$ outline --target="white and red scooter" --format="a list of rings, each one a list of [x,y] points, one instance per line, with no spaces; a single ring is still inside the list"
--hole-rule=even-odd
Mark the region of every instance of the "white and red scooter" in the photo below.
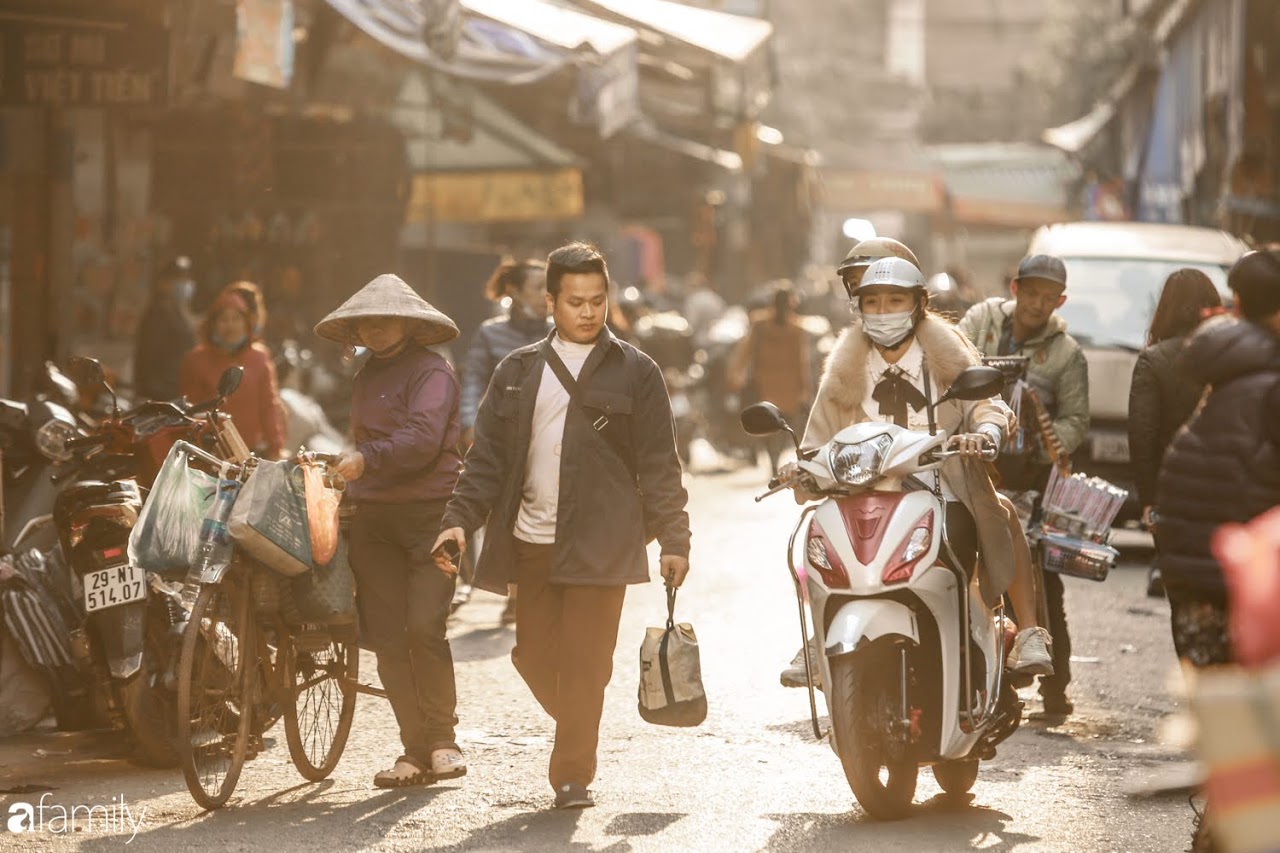
[[[966,793],[976,780],[980,760],[994,757],[995,746],[1010,736],[1021,722],[1022,703],[1003,675],[1011,631],[1000,606],[987,608],[977,587],[975,534],[966,548],[945,523],[947,507],[936,476],[917,476],[936,470],[954,453],[946,450],[948,435],[865,422],[842,430],[825,446],[801,455],[794,475],[771,482],[768,495],[799,484],[824,500],[805,508],[790,542],[788,558],[798,596],[802,634],[811,613],[818,660],[811,660],[805,643],[810,702],[815,736],[821,739],[813,683],[820,680],[831,718],[832,742],[857,801],[875,818],[896,819],[906,816],[913,800],[919,767],[929,765],[944,792]],[[999,394],[1004,379],[994,368],[972,367],[963,372],[931,410],[949,400],[981,400]],[[742,427],[753,436],[792,431],[776,406],[762,402],[743,411]]]

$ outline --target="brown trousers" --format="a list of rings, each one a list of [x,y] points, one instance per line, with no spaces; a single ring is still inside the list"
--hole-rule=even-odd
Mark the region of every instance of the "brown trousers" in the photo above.
[[[566,784],[590,785],[595,775],[599,727],[602,714],[605,689],[611,679],[614,653],[626,586],[575,586],[550,583],[555,546],[531,544],[516,540],[516,578],[518,588],[516,638],[512,661],[540,704],[556,722],[556,736],[550,764],[549,780],[554,789]]]

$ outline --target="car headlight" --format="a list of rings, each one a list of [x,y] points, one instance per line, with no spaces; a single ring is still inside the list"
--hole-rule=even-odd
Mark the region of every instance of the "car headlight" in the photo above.
[[[844,484],[856,486],[864,485],[879,475],[881,466],[892,443],[892,438],[886,433],[855,444],[834,444],[830,453],[830,467],[836,480]]]
[[[35,439],[38,450],[51,461],[64,462],[71,458],[72,454],[66,447],[66,443],[77,436],[77,431],[75,427],[57,419],[51,419],[40,427],[36,433]]]

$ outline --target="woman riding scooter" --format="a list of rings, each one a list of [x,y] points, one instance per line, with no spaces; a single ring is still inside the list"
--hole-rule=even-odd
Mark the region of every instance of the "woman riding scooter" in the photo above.
[[[878,421],[918,430],[930,429],[929,400],[937,401],[963,369],[981,362],[970,343],[952,326],[929,312],[925,279],[916,265],[894,253],[844,275],[858,317],[837,343],[825,370],[801,445],[805,451],[825,446],[840,430],[857,423]],[[1007,667],[1017,673],[1038,674],[1052,672],[1048,633],[1035,623],[1033,567],[1021,526],[1010,505],[1002,503],[979,456],[985,447],[999,447],[1011,425],[1013,414],[998,397],[974,403],[954,400],[935,407],[937,429],[952,436],[950,445],[963,456],[948,460],[941,469],[942,491],[948,503],[946,529],[962,560],[969,564],[980,554],[982,595],[990,605],[1007,591],[1022,622]],[[798,486],[797,501],[805,502],[812,497]]]

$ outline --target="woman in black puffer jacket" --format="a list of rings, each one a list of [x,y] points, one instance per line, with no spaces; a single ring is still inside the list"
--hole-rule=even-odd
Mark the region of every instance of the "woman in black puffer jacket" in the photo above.
[[[486,296],[492,301],[511,300],[507,316],[491,319],[482,324],[475,333],[463,367],[460,406],[460,420],[468,446],[478,408],[498,363],[514,350],[539,342],[549,334],[546,298],[546,263],[536,260],[518,262],[506,261],[499,266],[486,284]]]
[[[1280,503],[1280,255],[1266,251],[1249,253],[1234,266],[1228,278],[1243,318],[1217,317],[1203,324],[1189,340],[1178,364],[1190,377],[1210,385],[1210,394],[1187,426],[1173,440],[1159,475],[1157,497],[1160,516],[1156,533],[1165,585],[1170,599],[1174,643],[1180,657],[1198,666],[1228,663],[1232,658],[1227,627],[1227,598],[1221,569],[1209,547],[1214,530],[1224,523],[1245,522]]]
[[[470,448],[477,411],[499,362],[515,350],[537,343],[547,337],[550,330],[546,292],[546,263],[538,260],[526,260],[521,262],[503,261],[486,283],[486,297],[494,302],[510,299],[507,316],[488,320],[479,327],[472,341],[462,373],[459,413],[464,445]],[[453,602],[454,610],[466,603],[471,595],[476,556],[482,544],[482,539],[464,555],[461,578]],[[516,593],[513,585],[502,618],[503,624],[514,624]]]
[[[1221,307],[1221,298],[1209,277],[1199,270],[1184,267],[1172,273],[1165,283],[1148,332],[1147,348],[1139,355],[1133,372],[1129,409],[1129,444],[1136,485],[1144,524],[1151,528],[1160,465],[1176,432],[1193,414],[1203,395],[1204,383],[1178,370],[1177,360],[1184,348],[1187,337],[1207,314]],[[1163,595],[1158,561],[1152,566],[1148,587],[1149,594]]]

